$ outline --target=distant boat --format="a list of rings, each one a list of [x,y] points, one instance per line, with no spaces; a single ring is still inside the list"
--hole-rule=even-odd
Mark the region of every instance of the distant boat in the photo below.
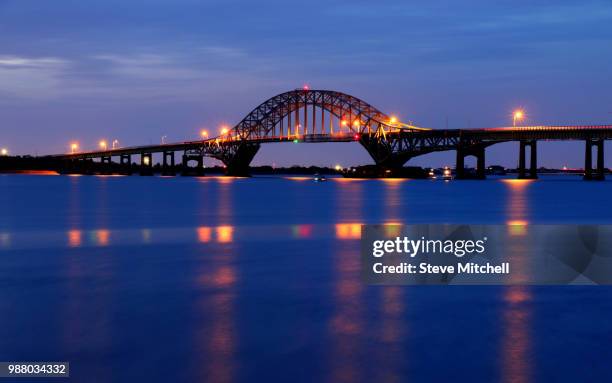
[[[327,181],[326,177],[322,175],[315,174],[314,179],[315,182],[322,182]]]

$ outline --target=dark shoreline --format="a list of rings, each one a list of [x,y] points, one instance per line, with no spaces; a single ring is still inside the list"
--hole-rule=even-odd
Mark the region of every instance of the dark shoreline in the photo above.
[[[186,171],[181,165],[163,167],[159,162],[146,168],[136,163],[125,165],[113,162],[109,163],[102,163],[91,160],[81,161],[78,166],[64,161],[42,157],[20,156],[5,156],[0,158],[0,174],[69,174],[102,175],[120,174],[127,175],[134,174],[157,175],[192,175],[196,176],[209,175],[225,175],[226,169],[222,166],[207,167],[191,173]],[[392,170],[379,168],[374,165],[359,166],[338,170],[330,167],[310,166],[274,167],[273,166],[250,166],[250,175],[335,175],[353,178],[425,178],[442,175],[444,168],[426,168],[405,166],[399,169]],[[538,174],[569,174],[580,175],[584,174],[583,169],[560,169],[538,168]],[[500,166],[488,166],[486,175],[495,175],[518,174],[518,169],[506,169]],[[468,173],[474,169],[465,168]],[[610,174],[610,169],[606,169],[606,174]]]

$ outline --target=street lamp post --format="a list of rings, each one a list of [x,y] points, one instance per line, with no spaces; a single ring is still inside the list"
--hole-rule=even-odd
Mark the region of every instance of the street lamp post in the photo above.
[[[513,112],[513,127],[516,127],[516,123],[521,120],[524,119],[524,111],[519,109]]]
[[[221,136],[226,136],[229,132],[229,128],[227,126],[223,125],[220,130]],[[223,139],[227,139],[227,137],[223,137]]]

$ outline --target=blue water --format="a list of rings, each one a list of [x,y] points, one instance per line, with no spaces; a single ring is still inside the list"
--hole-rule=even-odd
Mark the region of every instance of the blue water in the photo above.
[[[577,176],[545,177],[538,181],[490,180],[486,181],[352,180],[333,179],[321,184],[299,177],[236,179],[227,178],[89,177],[5,175],[0,178],[0,361],[70,361],[72,382],[306,381],[353,382],[435,381],[506,382],[559,381],[611,381],[612,289],[605,287],[366,286],[360,281],[359,239],[361,223],[612,223],[612,182],[582,182]]]

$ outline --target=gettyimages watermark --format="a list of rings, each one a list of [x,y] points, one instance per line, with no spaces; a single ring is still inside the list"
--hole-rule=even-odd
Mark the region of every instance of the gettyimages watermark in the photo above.
[[[570,284],[589,285],[597,284],[612,285],[612,225],[529,225],[524,222],[507,225],[450,225],[440,224],[418,225],[365,225],[362,229],[361,245],[362,277],[365,283],[372,284],[439,285],[453,284],[464,285],[562,285]]]

